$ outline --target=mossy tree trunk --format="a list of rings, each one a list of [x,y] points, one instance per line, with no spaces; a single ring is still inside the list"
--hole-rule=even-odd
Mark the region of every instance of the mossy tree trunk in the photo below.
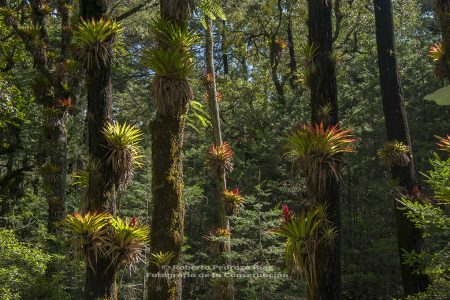
[[[391,0],[374,0],[374,4],[376,25],[376,34],[378,58],[381,92],[387,137],[388,141],[399,141],[411,148],[411,144],[406,112],[404,106],[403,91],[398,71],[394,37],[394,28],[392,6]],[[422,236],[421,232],[405,215],[402,211],[398,210],[398,202],[394,198],[395,215],[396,219],[398,247],[400,258],[403,256],[403,251],[421,253],[422,245]],[[407,265],[403,264],[401,258],[401,267],[404,291],[405,296],[414,294],[425,291],[428,285],[428,280],[427,276],[414,273],[414,269]],[[395,166],[391,167],[391,172],[393,179],[398,180],[398,184],[409,193],[418,185],[415,172],[413,157],[411,155],[411,161],[409,165],[405,166]]]
[[[308,12],[309,44],[318,48],[313,58],[313,70],[310,76],[311,103],[312,123],[316,124],[323,122],[326,126],[339,124],[338,113],[335,64],[331,57],[333,52],[332,45],[333,38],[332,33],[332,2],[329,0],[308,0]],[[309,291],[311,299],[341,299],[341,229],[340,206],[340,182],[335,178],[331,176],[323,191],[321,191],[316,195],[311,195],[317,201],[327,205],[327,218],[333,225],[338,235],[328,243],[323,243],[318,250],[316,260],[316,271],[318,283],[318,287],[316,291]],[[328,114],[321,113],[326,105],[331,108]]]
[[[158,108],[155,119],[151,122],[152,160],[152,200],[153,200],[150,244],[152,253],[162,252],[167,253],[172,252],[173,256],[170,262],[169,266],[177,266],[180,261],[183,243],[184,231],[184,215],[185,211],[183,197],[183,177],[182,154],[183,139],[185,124],[185,118],[190,100],[172,99],[177,102],[173,111],[167,112]],[[169,280],[159,280],[151,275],[157,275],[159,270],[155,264],[149,263],[149,270],[150,274],[147,299],[164,300],[182,299],[181,277],[176,277],[180,272],[172,268],[171,272],[175,277]],[[189,17],[190,1],[186,0],[160,0],[160,7],[161,17],[182,27],[186,25]],[[175,89],[180,87],[176,85],[171,86]],[[180,90],[180,97],[184,93]]]
[[[15,17],[11,16],[7,25],[12,27],[13,31],[23,42],[26,49],[32,57],[39,78],[36,81],[35,93],[36,101],[43,105],[44,125],[43,129],[42,158],[40,161],[43,166],[41,171],[44,182],[44,190],[48,204],[48,230],[53,233],[56,232],[56,223],[62,219],[65,215],[66,193],[67,159],[67,135],[65,127],[67,119],[67,111],[61,104],[60,99],[69,98],[69,92],[67,88],[64,88],[62,80],[51,71],[55,67],[48,58],[48,52],[53,50],[49,40],[47,24],[48,14],[44,9],[48,3],[44,0],[34,0],[29,2],[29,7],[32,13],[32,25],[38,29],[40,44],[33,41],[34,36],[21,30],[19,22]],[[0,7],[8,8],[7,1],[0,1]],[[61,52],[60,59],[64,59],[65,56]],[[66,44],[68,43],[61,43],[61,47]],[[62,37],[65,33],[61,32]],[[62,14],[62,10],[58,11]]]
[[[89,174],[86,209],[88,211],[108,212],[114,215],[116,212],[115,194],[116,194],[113,176],[113,171],[106,161],[108,151],[106,147],[107,143],[102,132],[105,126],[112,121],[112,89],[111,58],[107,61],[96,64],[93,64],[86,69],[86,89],[88,105],[87,115],[88,125],[88,147],[90,159],[97,163],[98,169]],[[108,259],[100,255],[92,264],[92,266],[86,266],[86,272],[85,299],[91,300],[96,299],[115,299],[115,270]],[[99,0],[97,1],[85,0],[80,1],[80,17],[86,20],[97,20],[107,18],[107,9],[109,4],[109,0]]]

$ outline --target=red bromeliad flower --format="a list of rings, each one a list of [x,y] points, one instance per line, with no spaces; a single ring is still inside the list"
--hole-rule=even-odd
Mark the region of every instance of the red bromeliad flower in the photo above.
[[[130,227],[133,227],[137,225],[137,218],[136,217],[132,217],[130,221]]]
[[[291,210],[289,209],[288,205],[284,204],[282,206],[282,214],[281,219],[283,223],[285,223],[289,221],[292,218],[293,214]]]
[[[237,186],[236,186],[234,190],[233,191],[235,194],[240,195],[240,192]]]
[[[410,196],[413,198],[420,198],[422,194],[419,187],[417,185],[413,187],[409,192]]]

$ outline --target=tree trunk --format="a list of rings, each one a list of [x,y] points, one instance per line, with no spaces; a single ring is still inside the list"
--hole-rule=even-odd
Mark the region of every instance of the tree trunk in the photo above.
[[[57,231],[57,222],[61,221],[65,216],[66,206],[66,188],[67,166],[67,133],[65,125],[67,118],[67,113],[63,111],[51,112],[44,109],[45,113],[44,133],[44,139],[43,143],[46,160],[44,167],[42,169],[42,173],[44,181],[44,189],[48,203],[48,223],[47,227],[49,232],[54,233]],[[47,110],[52,109],[48,107]]]
[[[102,132],[106,125],[112,121],[112,99],[111,62],[110,60],[105,63],[93,64],[86,70],[86,89],[88,105],[87,115],[88,125],[88,147],[90,159],[98,163],[99,169],[89,174],[89,179],[86,208],[87,211],[97,211],[101,212],[106,211],[114,215],[116,212],[115,193],[116,195],[112,169],[106,162],[108,150],[105,146],[107,143]],[[87,277],[86,275],[85,296],[86,300],[103,299],[115,299],[115,270],[110,264],[109,259],[99,255],[97,260],[93,261],[91,266],[86,267]],[[80,1],[80,16],[85,20],[98,20],[102,18],[107,18],[107,8],[110,1],[104,0],[95,1],[85,0]]]
[[[112,95],[111,72],[111,66],[109,62],[107,65],[93,66],[87,72],[86,81],[87,89],[88,109],[87,113],[88,121],[88,142],[90,158],[100,163],[100,171],[89,174],[89,180],[86,209],[90,211],[107,211],[112,214],[116,213],[115,190],[112,169],[107,165],[106,158],[109,150],[104,145],[108,145],[102,132],[106,125],[112,121]]]
[[[209,110],[210,112],[213,129],[213,141],[215,145],[223,145],[220,117],[220,112],[217,97],[215,74],[214,61],[213,55],[214,51],[213,30],[212,20],[207,17],[206,40],[205,49],[206,69],[208,77],[207,88]],[[216,171],[215,178],[215,183],[217,194],[215,201],[215,205],[213,205],[213,227],[217,227],[230,229],[230,224],[226,212],[225,204],[222,198],[223,192],[227,187],[226,174],[222,167]],[[229,244],[222,248],[223,252],[220,255],[219,259],[223,264],[228,264],[229,262],[225,254],[231,251],[231,240],[230,238],[225,242]]]
[[[322,121],[332,125],[338,123],[338,111],[335,66],[335,63],[331,60],[330,56],[333,52],[332,47],[332,4],[330,0],[308,0],[308,14],[309,44],[318,48],[313,59],[314,71],[310,77],[311,87],[311,101],[312,123],[318,123]],[[324,120],[320,112],[325,105],[331,105],[331,112],[328,120]]]
[[[284,98],[284,85],[282,80],[280,80],[278,72],[278,67],[280,62],[282,49],[280,45],[277,41],[276,33],[270,36],[270,43],[269,56],[272,80],[274,84],[277,95],[277,99],[279,103],[284,104],[285,99]]]
[[[117,292],[115,282],[115,277],[116,272],[107,260],[102,259],[94,263],[92,269],[89,265],[86,270],[86,277],[85,298],[91,300],[96,299],[107,300],[105,299],[117,300]]]
[[[288,47],[289,57],[289,62],[290,74],[289,83],[292,90],[293,91],[298,94],[301,90],[300,91],[300,86],[297,82],[297,63],[295,55],[294,39],[293,35],[292,26],[292,22],[291,9],[290,4],[287,8],[288,9],[288,13],[287,36]]]
[[[310,77],[312,123],[316,124],[322,122],[326,125],[333,125],[338,124],[338,112],[336,82],[335,65],[331,59],[332,49],[332,2],[328,0],[308,0],[308,14],[309,44],[315,46],[318,50],[313,58],[314,72]],[[340,184],[333,176],[327,184],[325,189],[317,201],[327,204],[327,215],[328,219],[333,225],[337,232],[337,236],[327,245],[323,245],[317,254],[317,267],[316,272],[318,276],[318,290],[313,292],[314,296],[313,299],[341,299],[341,229],[340,206]],[[328,105],[332,109],[327,116],[321,113],[323,107]]]
[[[208,102],[213,129],[213,141],[215,145],[222,145],[223,142],[222,137],[219,108],[217,100],[217,95],[213,55],[214,49],[212,20],[207,17],[206,24],[207,22],[205,51],[206,65],[206,70],[208,77],[207,91],[208,97]],[[222,169],[216,174],[217,196],[216,208],[215,226],[220,227],[227,227],[225,208],[222,200],[221,200],[223,191],[226,187],[226,177]]]
[[[226,30],[227,30],[226,22],[224,19],[222,22],[221,42],[222,61],[223,63],[223,71],[224,75],[228,75],[229,73],[229,67],[228,54]]]
[[[185,118],[189,103],[180,103],[174,112],[164,112],[158,109],[155,119],[151,122],[152,144],[152,198],[153,202],[150,243],[152,253],[165,252],[171,252],[174,254],[169,265],[174,266],[179,264],[182,250],[184,233],[184,215],[185,211],[183,197],[183,181],[182,152]],[[182,299],[181,279],[179,270],[170,270],[174,277],[168,280],[163,280],[151,277],[158,274],[158,267],[150,262],[149,267],[150,276],[149,280],[148,299],[165,300]],[[190,0],[160,0],[161,17],[184,27],[188,21]]]
[[[183,242],[184,218],[184,213],[182,169],[182,154],[183,134],[185,123],[181,116],[165,116],[159,113],[151,125],[152,139],[152,193],[153,199],[151,237],[151,249],[152,253],[165,252],[171,252],[175,255],[171,262],[171,265],[178,265],[181,255]],[[168,283],[158,287],[155,283],[149,287],[148,299],[181,299],[181,278],[174,278]],[[150,273],[156,274],[158,270],[154,269],[152,264],[150,264]],[[179,274],[176,270],[172,274]]]
[[[384,115],[388,141],[398,141],[403,143],[411,148],[411,144],[406,114],[403,97],[403,92],[398,71],[396,57],[394,37],[394,29],[391,0],[374,0],[374,4],[376,25],[376,34],[380,81]],[[403,250],[409,252],[414,251],[420,254],[422,246],[422,238],[421,231],[415,227],[413,223],[405,216],[403,212],[397,209],[398,204],[394,198],[398,246],[400,258],[403,256]],[[428,278],[424,275],[414,274],[414,270],[409,266],[401,263],[402,276],[405,296],[425,291],[428,285]],[[409,192],[417,185],[417,181],[414,166],[413,158],[411,156],[411,162],[407,167],[395,166],[391,168],[392,177],[399,180],[399,185]]]
[[[434,0],[434,8],[436,17],[440,25],[442,34],[442,43],[445,49],[450,49],[450,0]],[[445,64],[441,67],[445,72],[447,74],[442,77],[446,76],[450,82],[450,53],[446,50],[442,59],[439,63]]]

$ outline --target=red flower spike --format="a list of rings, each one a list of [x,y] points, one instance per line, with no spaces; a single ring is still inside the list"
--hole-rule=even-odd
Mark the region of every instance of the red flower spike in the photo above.
[[[411,197],[416,198],[420,198],[422,194],[421,193],[420,189],[417,185],[415,186],[411,189],[409,193]]]
[[[291,210],[289,209],[288,205],[284,204],[282,206],[282,216],[281,218],[283,223],[287,222],[291,219],[293,214]]]
[[[233,191],[235,194],[240,195],[240,192],[238,188],[239,187],[235,187],[235,189]]]

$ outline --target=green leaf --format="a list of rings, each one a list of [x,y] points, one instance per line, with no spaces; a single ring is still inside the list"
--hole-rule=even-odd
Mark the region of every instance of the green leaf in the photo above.
[[[450,85],[448,85],[444,87],[437,90],[432,93],[425,96],[424,99],[427,100],[432,101],[439,105],[450,105]]]

